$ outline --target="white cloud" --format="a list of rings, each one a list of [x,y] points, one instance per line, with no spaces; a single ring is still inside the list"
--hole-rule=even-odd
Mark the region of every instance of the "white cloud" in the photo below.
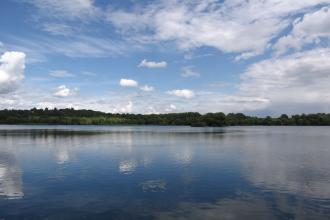
[[[184,89],[180,90],[175,90],[167,91],[166,93],[170,95],[173,95],[179,97],[188,98],[186,99],[193,98],[195,95],[196,94],[192,91],[187,89]]]
[[[173,102],[173,99],[171,102],[175,103],[176,106],[180,107],[180,111],[195,111],[203,113],[212,112],[219,112],[219,111],[227,113],[234,112],[254,112],[262,110],[268,107],[270,101],[265,98],[256,96],[241,94],[227,95],[220,92],[198,91],[198,95],[196,98],[189,100],[189,104],[188,102],[181,106],[179,102]]]
[[[44,108],[53,109],[56,107],[54,103],[48,102],[40,102],[38,103],[34,106],[38,109],[46,109]]]
[[[149,61],[145,59],[143,60],[142,60],[140,64],[137,66],[141,67],[154,68],[163,68],[167,67],[167,62],[163,61],[157,62],[153,61]]]
[[[55,90],[53,94],[53,96],[58,97],[67,97],[75,95],[79,90],[78,88],[74,88],[72,89],[68,88],[64,85],[60,85],[62,86],[58,86]]]
[[[187,51],[184,55],[184,59],[186,60],[190,60],[202,58],[214,56],[215,55],[211,53],[199,54],[195,54],[191,51]]]
[[[120,113],[131,113],[133,110],[133,104],[130,100],[127,105],[121,108],[120,109]]]
[[[231,96],[222,94],[219,92],[207,92],[199,91],[195,98],[184,101],[176,96],[170,96],[165,93],[139,93],[115,92],[111,92],[105,96],[72,96],[65,98],[60,98],[44,92],[43,88],[23,88],[22,88],[13,93],[4,96],[0,96],[0,100],[7,99],[11,101],[0,103],[0,108],[30,109],[34,107],[45,108],[69,108],[73,107],[76,109],[90,109],[107,112],[116,113],[157,113],[176,112],[197,111],[202,113],[220,111],[227,112],[245,112],[263,109],[269,105],[269,100],[262,97],[231,95]]]
[[[154,87],[146,85],[145,85],[141,87],[140,88],[140,89],[146,92],[149,92],[154,91]]]
[[[82,34],[78,34],[64,40],[50,37],[42,36],[37,36],[32,39],[25,38],[17,36],[10,35],[10,41],[5,44],[12,50],[18,50],[30,55],[28,59],[32,57],[37,61],[45,61],[49,54],[63,55],[69,57],[77,58],[90,57],[109,57],[122,55],[126,53],[128,49],[127,44],[118,41],[116,42],[110,39],[97,37],[95,36]],[[130,51],[138,48],[130,45]]]
[[[204,46],[213,47],[228,53],[238,53],[242,54],[236,59],[246,59],[263,53],[270,45],[273,39],[277,36],[290,25],[295,16],[299,16],[301,13],[310,11],[320,4],[329,4],[330,0],[302,0],[298,2],[294,1],[273,0],[265,1],[260,0],[248,1],[244,0],[224,1],[209,0],[205,1],[198,1],[178,0],[164,1],[154,1],[142,7],[135,7],[131,10],[110,10],[108,14],[108,20],[123,34],[130,39],[143,43],[175,42],[180,49],[187,50]]]
[[[238,92],[231,94],[227,94],[214,90],[214,92],[206,91],[174,90],[166,92],[172,96],[159,92],[145,93],[135,93],[115,92],[105,97],[82,97],[76,96],[66,99],[60,99],[43,93],[43,90],[36,88],[25,88],[21,87],[14,92],[0,96],[0,100],[8,100],[0,102],[1,108],[11,108],[11,107],[28,109],[36,106],[36,103],[62,108],[73,106],[80,109],[85,108],[110,112],[126,112],[143,113],[158,112],[162,113],[171,111],[178,112],[190,111],[209,112],[221,111],[226,112],[262,113],[267,112],[267,114],[277,115],[284,112],[290,114],[317,112],[330,112],[330,48],[324,49],[312,49],[308,51],[299,52],[278,58],[275,57],[258,62],[249,66],[241,75],[241,82],[237,85]],[[185,102],[176,96],[187,98],[196,97]],[[172,104],[176,108],[170,108]]]
[[[69,0],[71,1],[65,0],[25,0],[25,1],[30,3],[37,7],[42,15],[59,19],[59,18],[74,19],[81,19],[92,18],[98,15],[100,12],[98,8],[94,6],[94,0]]]
[[[321,41],[321,38],[325,38],[330,39],[330,7],[325,7],[315,12],[305,14],[302,19],[299,19],[294,22],[292,32],[288,35],[281,38],[279,40],[274,46],[274,47],[278,54],[285,53],[288,49],[292,48],[296,50],[300,50],[305,45],[311,43],[317,43]]]
[[[269,101],[269,107],[273,112],[277,111],[289,111],[293,113],[308,111],[318,111],[325,112],[330,110],[330,92],[329,88],[330,82],[330,48],[326,49],[313,49],[309,51],[301,52],[290,55],[280,58],[274,58],[253,64],[242,74],[242,81],[239,87],[240,93],[247,96],[260,97]]]
[[[130,79],[121,79],[119,83],[121,85],[119,86],[128,87],[136,87],[138,86],[138,82],[134,80]]]
[[[68,36],[72,34],[74,32],[72,27],[66,24],[58,23],[45,23],[42,28],[43,30],[53,35],[59,35]]]
[[[3,105],[7,106],[11,106],[15,104],[16,103],[15,100],[9,99],[0,99],[0,106],[4,106]]]
[[[165,109],[165,112],[172,112],[176,110],[177,110],[177,109],[176,105],[172,104],[170,104],[168,108]]]
[[[75,75],[71,73],[67,72],[69,71],[63,70],[54,70],[56,71],[52,71],[48,74],[51,76],[61,78],[70,77],[74,77]]]
[[[183,77],[198,77],[201,75],[198,72],[194,71],[192,66],[184,66],[186,67],[182,67],[181,72],[182,70],[181,75]]]
[[[28,23],[34,25],[34,27],[46,32],[51,35],[32,35],[29,37],[8,36],[11,42],[5,42],[15,48],[23,47],[31,60],[31,54],[26,50],[32,51],[37,54],[45,56],[49,54],[63,54],[70,57],[104,57],[122,55],[123,49],[128,47],[124,40],[113,40],[108,37],[102,37],[101,31],[108,28],[100,29],[99,25],[94,25],[94,22],[100,21],[105,18],[104,9],[95,4],[95,0],[23,0],[19,3],[27,3],[33,6],[35,10],[30,11],[31,16]],[[130,45],[129,49],[137,48],[133,45]]]
[[[21,82],[24,78],[25,63],[25,59],[26,55],[24,53],[20,52],[16,52],[12,51],[13,52],[5,52],[0,58],[0,93],[8,93],[13,91],[17,89]]]

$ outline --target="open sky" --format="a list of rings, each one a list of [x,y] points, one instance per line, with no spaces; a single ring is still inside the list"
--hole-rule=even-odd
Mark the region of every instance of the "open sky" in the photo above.
[[[0,108],[30,109],[34,107],[41,108],[61,108],[72,107],[122,113],[158,113],[191,111],[206,112],[239,112],[258,115],[270,115],[319,112],[330,112],[330,0],[153,0],[0,0]]]

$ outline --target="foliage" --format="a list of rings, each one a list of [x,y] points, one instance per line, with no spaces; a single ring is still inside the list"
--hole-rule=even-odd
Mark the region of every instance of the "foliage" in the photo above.
[[[284,114],[277,118],[273,118],[269,116],[265,117],[257,117],[247,116],[241,113],[230,113],[226,115],[222,112],[216,113],[208,113],[203,115],[199,113],[195,112],[161,114],[150,114],[146,115],[138,114],[115,114],[89,110],[59,109],[37,109],[35,108],[30,110],[0,110],[0,124],[46,124],[79,125],[176,125],[199,126],[226,126],[249,125],[291,125],[301,125],[305,126],[310,125],[319,125],[321,126],[330,125],[330,114],[321,113],[315,114],[306,114],[289,116]]]

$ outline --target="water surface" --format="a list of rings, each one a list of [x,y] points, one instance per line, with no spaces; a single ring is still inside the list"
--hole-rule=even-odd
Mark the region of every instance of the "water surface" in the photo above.
[[[0,219],[167,219],[206,219],[210,220],[217,219],[330,219],[330,127],[245,127],[207,128],[140,126],[0,126]]]

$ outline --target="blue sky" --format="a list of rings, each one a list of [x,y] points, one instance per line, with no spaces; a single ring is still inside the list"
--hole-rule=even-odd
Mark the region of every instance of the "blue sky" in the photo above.
[[[270,115],[317,112],[330,112],[330,50],[329,46],[330,30],[330,0],[304,0],[296,1],[274,0],[233,0],[229,1],[203,0],[161,0],[149,1],[129,0],[125,1],[87,0],[2,0],[0,6],[0,108],[28,109],[35,107],[64,108],[68,107],[93,109],[109,112],[130,113],[158,113],[192,111],[204,112],[241,112],[258,115]]]

